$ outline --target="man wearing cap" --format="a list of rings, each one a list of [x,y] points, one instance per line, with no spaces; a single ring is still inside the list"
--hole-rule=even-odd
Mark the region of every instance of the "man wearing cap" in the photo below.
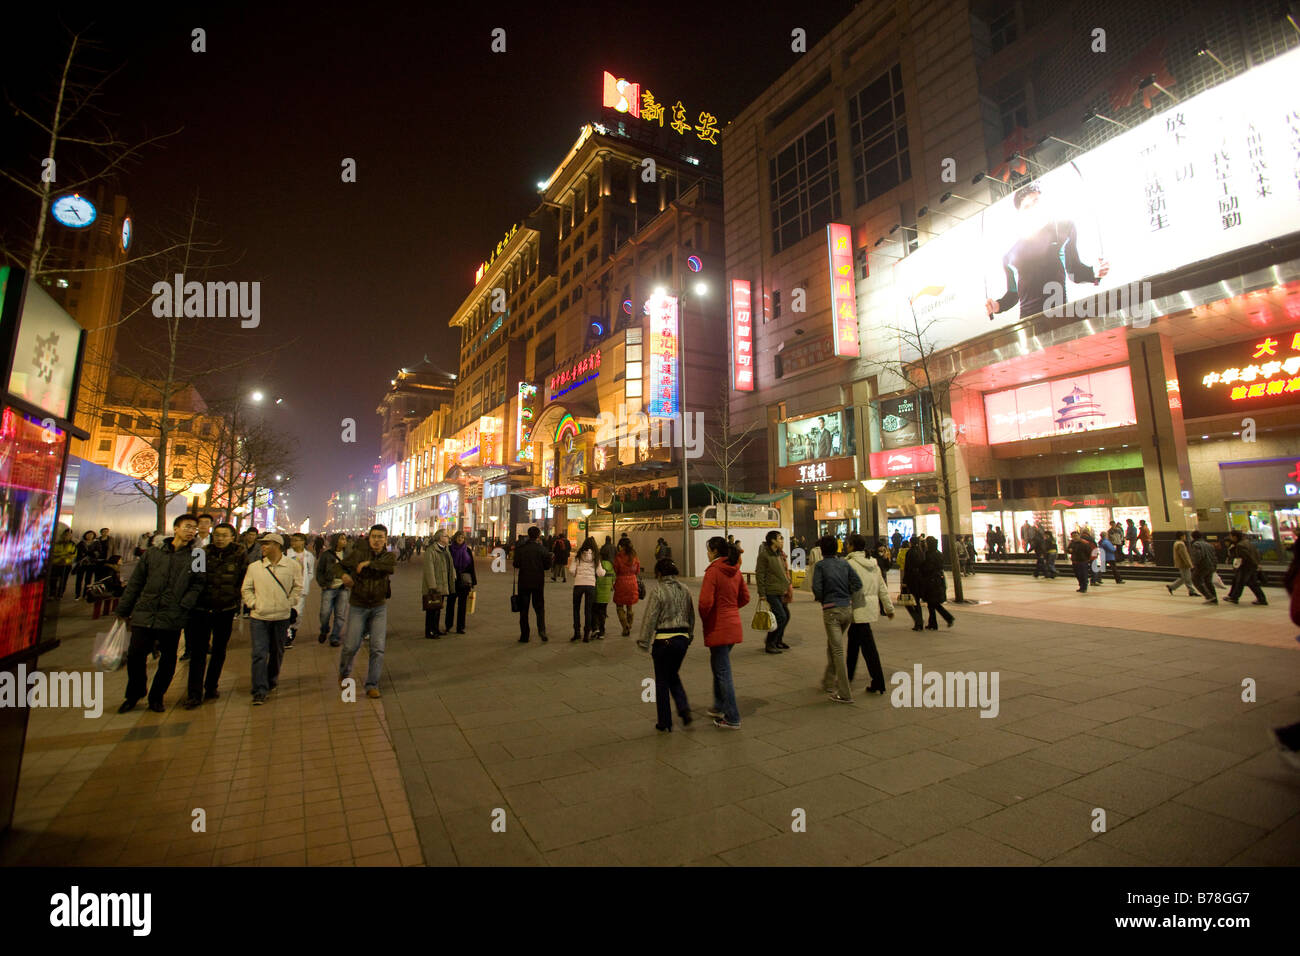
[[[297,618],[296,606],[303,587],[303,566],[284,555],[284,540],[279,534],[269,533],[260,538],[261,559],[249,564],[242,586],[242,601],[251,611],[250,636],[252,651],[252,689],[254,706],[264,704],[277,683],[288,628]]]

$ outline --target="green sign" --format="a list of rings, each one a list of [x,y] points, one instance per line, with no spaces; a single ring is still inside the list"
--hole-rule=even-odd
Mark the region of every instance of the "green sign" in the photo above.
[[[577,523],[580,530],[587,530],[587,520],[581,520]]]
[[[693,529],[699,528],[701,524],[701,517],[697,514],[691,514],[689,517],[689,527]]]

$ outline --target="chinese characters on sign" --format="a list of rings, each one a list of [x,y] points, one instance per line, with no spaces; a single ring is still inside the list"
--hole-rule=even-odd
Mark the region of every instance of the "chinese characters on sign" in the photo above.
[[[534,457],[532,434],[536,409],[536,397],[538,389],[535,384],[527,382],[518,382],[517,448],[516,461],[532,461]]]
[[[516,224],[504,235],[502,240],[498,242],[493,252],[488,259],[481,263],[477,269],[475,275],[475,286],[480,282],[495,259],[499,255],[516,233],[518,229],[518,224]]]
[[[1229,397],[1232,401],[1278,395],[1300,393],[1300,331],[1291,336],[1288,346],[1284,346],[1285,337],[1275,338],[1266,335],[1264,339],[1253,344],[1251,359],[1256,360],[1243,367],[1234,366],[1209,372],[1202,377],[1201,383],[1206,390],[1222,386],[1230,388]],[[1285,357],[1278,352],[1280,347],[1294,354]]]
[[[580,484],[566,484],[549,488],[548,496],[552,505],[562,504],[582,503],[589,499],[584,487]]]
[[[597,377],[601,366],[601,350],[597,348],[570,366],[555,373],[548,380],[548,390],[550,401]]]
[[[672,296],[656,296],[649,300],[650,343],[650,377],[646,384],[647,414],[652,417],[675,417],[679,414],[678,391],[678,300]]]
[[[824,481],[828,479],[828,467],[827,462],[823,462],[797,466],[799,471],[799,482],[809,482]]]
[[[743,391],[753,391],[754,385],[753,337],[750,281],[734,278],[731,282],[733,389]]]
[[[853,273],[854,261],[850,226],[831,222],[827,227],[832,296],[832,309],[834,344],[834,355],[844,357],[857,357],[859,353],[857,306]]]
[[[657,100],[651,90],[642,90],[639,83],[633,83],[603,71],[602,105],[649,123],[657,123],[662,128],[666,123],[665,105]],[[698,113],[697,122],[692,123],[682,102],[678,100],[668,108],[672,119],[667,126],[682,136],[694,131],[696,138],[714,145],[719,145],[717,138],[719,132],[718,119],[714,114],[704,111]]]

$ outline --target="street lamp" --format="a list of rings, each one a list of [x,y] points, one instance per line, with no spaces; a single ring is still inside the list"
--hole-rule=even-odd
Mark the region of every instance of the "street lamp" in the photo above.
[[[872,515],[872,521],[873,539],[879,544],[878,510],[875,497],[888,483],[888,479],[863,479],[861,483],[866,491],[871,495],[870,504]]]
[[[257,403],[261,403],[264,399],[264,393],[259,390],[254,390],[249,397],[252,402]]]

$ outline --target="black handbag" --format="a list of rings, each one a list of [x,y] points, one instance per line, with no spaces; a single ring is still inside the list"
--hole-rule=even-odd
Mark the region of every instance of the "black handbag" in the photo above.
[[[511,610],[514,613],[518,613],[519,609],[519,596],[516,589],[517,579],[517,575],[512,578],[512,592],[510,600]]]
[[[459,587],[468,589],[474,585],[474,580],[472,574],[467,571],[461,571],[458,579]]]
[[[646,596],[646,589],[643,581],[638,574],[637,580],[638,600],[644,600]]]
[[[439,610],[444,606],[445,600],[445,595],[441,592],[434,589],[429,589],[422,597],[423,610],[427,612]]]

